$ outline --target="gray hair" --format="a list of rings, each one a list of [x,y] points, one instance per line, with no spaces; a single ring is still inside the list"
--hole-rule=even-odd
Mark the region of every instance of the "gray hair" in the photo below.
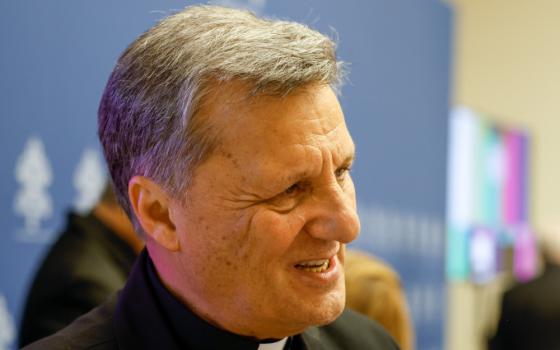
[[[134,221],[128,197],[128,181],[135,175],[145,176],[160,184],[171,196],[184,193],[191,180],[193,170],[216,149],[219,140],[204,117],[197,113],[205,97],[225,82],[240,81],[248,86],[247,97],[265,93],[280,97],[285,96],[295,89],[311,83],[330,84],[335,90],[343,75],[342,63],[336,60],[335,44],[331,39],[301,24],[286,21],[262,19],[247,11],[213,6],[192,6],[162,20],[132,43],[121,56],[109,79],[100,103],[99,112],[99,135],[119,202]]]

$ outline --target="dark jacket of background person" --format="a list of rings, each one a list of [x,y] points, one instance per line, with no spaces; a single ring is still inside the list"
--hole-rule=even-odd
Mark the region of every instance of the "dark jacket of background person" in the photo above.
[[[490,342],[490,350],[545,349],[560,349],[560,266],[548,262],[542,275],[528,283],[516,285],[504,294],[502,302],[502,312],[495,337]]]
[[[25,348],[30,350],[55,349],[92,349],[100,350],[119,349],[160,349],[171,350],[178,349],[201,350],[219,349],[238,350],[256,350],[260,345],[255,339],[234,334],[216,327],[197,316],[181,303],[164,287],[159,279],[147,252],[143,251],[135,264],[125,287],[122,291],[112,296],[100,306],[73,322],[70,326],[55,334],[32,344]],[[352,311],[346,310],[331,324],[319,327],[310,327],[300,334],[293,336],[290,342],[289,350],[388,349],[398,349],[397,345],[378,324]]]
[[[134,249],[92,214],[83,217],[70,212],[66,229],[52,247],[38,271],[29,292],[20,330],[19,341],[20,347],[54,333],[68,325],[75,319],[102,303],[110,294],[123,287],[136,256]]]
[[[408,307],[398,274],[387,264],[376,258],[361,252],[347,249],[345,260],[346,306],[379,322],[393,337],[403,350],[414,350],[414,335]]]

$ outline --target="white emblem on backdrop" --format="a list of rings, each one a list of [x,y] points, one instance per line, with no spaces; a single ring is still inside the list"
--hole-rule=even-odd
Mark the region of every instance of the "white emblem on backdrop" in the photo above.
[[[15,177],[20,186],[15,196],[14,205],[14,212],[24,218],[24,228],[20,231],[19,236],[22,240],[31,241],[43,241],[49,238],[45,232],[41,227],[41,222],[49,218],[53,212],[53,206],[51,197],[48,192],[48,188],[52,182],[52,174],[51,167],[44,149],[44,145],[40,138],[36,137],[30,137],[26,143],[23,151],[17,161],[15,169]]]
[[[74,173],[73,184],[77,194],[74,203],[74,209],[80,213],[84,213],[90,210],[97,202],[104,188],[106,181],[104,162],[98,152],[92,149],[85,149]]]
[[[256,13],[261,13],[266,5],[266,0],[213,0],[208,2],[210,3],[208,4],[224,6],[227,7],[242,8],[250,10]]]
[[[3,295],[0,294],[0,350],[8,350],[15,338],[15,330],[13,318],[11,316],[8,311],[7,303]]]

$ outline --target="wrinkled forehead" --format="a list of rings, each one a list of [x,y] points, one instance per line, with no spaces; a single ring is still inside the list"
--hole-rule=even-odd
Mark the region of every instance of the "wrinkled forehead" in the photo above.
[[[336,148],[346,144],[353,144],[345,123],[344,116],[336,95],[328,85],[320,85],[310,84],[299,88],[284,96],[275,96],[264,94],[256,96],[248,96],[246,88],[239,84],[230,84],[210,95],[203,108],[205,117],[219,136],[221,148],[225,150],[245,148],[247,152],[262,151],[270,148],[275,149],[279,147],[300,144],[313,145]]]

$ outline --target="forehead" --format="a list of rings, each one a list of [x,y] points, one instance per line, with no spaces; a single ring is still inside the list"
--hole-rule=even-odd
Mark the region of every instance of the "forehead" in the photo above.
[[[331,88],[326,85],[310,85],[299,89],[284,97],[266,96],[261,96],[250,98],[244,98],[235,93],[227,94],[225,98],[217,98],[218,103],[214,104],[211,113],[212,124],[218,131],[222,152],[233,152],[238,156],[252,158],[267,155],[272,158],[291,156],[291,152],[319,150],[346,157],[348,153],[353,153],[354,145],[346,127],[343,114],[339,102]]]

